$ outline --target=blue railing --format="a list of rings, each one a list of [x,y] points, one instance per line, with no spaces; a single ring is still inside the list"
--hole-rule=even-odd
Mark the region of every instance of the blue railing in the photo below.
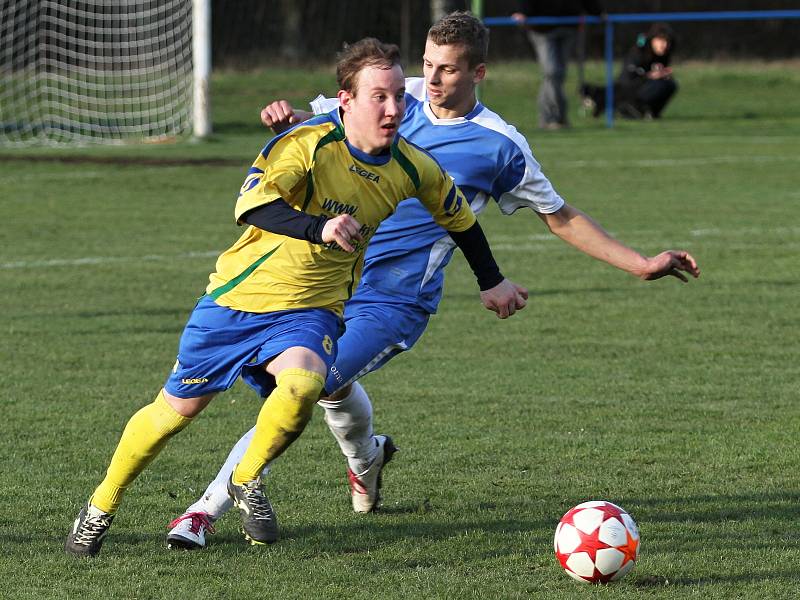
[[[542,17],[528,17],[526,23],[532,25],[577,25],[583,23],[604,25],[605,33],[604,55],[606,66],[606,125],[612,128],[614,120],[614,64],[613,47],[615,23],[634,23],[667,21],[671,22],[686,21],[762,20],[777,19],[800,19],[800,10],[766,10],[764,11],[728,11],[706,12],[676,12],[609,14],[603,18],[596,16]],[[482,20],[488,26],[514,26],[519,24],[510,17],[487,17]]]

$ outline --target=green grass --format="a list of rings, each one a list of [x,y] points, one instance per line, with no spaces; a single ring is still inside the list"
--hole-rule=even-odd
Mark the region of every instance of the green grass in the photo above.
[[[798,354],[800,106],[796,101],[799,72],[782,65],[686,65],[678,69],[682,89],[662,122],[620,122],[613,131],[580,116],[573,100],[573,130],[543,133],[535,131],[534,67],[521,63],[494,67],[482,93],[485,102],[521,128],[558,191],[632,246],[650,254],[672,246],[689,249],[701,262],[703,277],[684,286],[675,280],[641,283],[554,240],[531,213],[503,218],[491,207],[482,221],[505,273],[533,290],[529,307],[509,321],[498,321],[480,307],[472,278],[460,257],[449,269],[446,299],[417,348],[364,380],[375,401],[377,431],[392,433],[402,451],[387,469],[384,513],[359,517],[350,512],[342,460],[318,412],[308,429],[269,475],[269,492],[281,519],[283,541],[269,548],[246,547],[233,514],[222,520],[205,553],[170,553],[164,549],[165,525],[201,492],[239,434],[252,425],[260,403],[242,384],[221,397],[165,450],[133,486],[99,558],[88,562],[63,555],[63,538],[81,503],[99,481],[127,418],[152,398],[172,364],[182,326],[220,251],[237,236],[231,211],[243,174],[267,137],[256,121],[261,102],[277,96],[298,100],[332,89],[328,72],[221,74],[214,79],[215,135],[205,144],[36,151],[37,156],[224,158],[231,164],[174,166],[0,162],[0,273],[5,291],[0,300],[2,404],[0,494],[0,598],[352,597],[417,598],[796,598],[800,594],[798,400],[800,361]],[[572,505],[594,497],[620,503],[638,520],[643,540],[639,565],[621,584],[589,589],[563,575],[552,554],[552,535],[559,517]],[[600,65],[590,65],[589,74],[600,79]]]

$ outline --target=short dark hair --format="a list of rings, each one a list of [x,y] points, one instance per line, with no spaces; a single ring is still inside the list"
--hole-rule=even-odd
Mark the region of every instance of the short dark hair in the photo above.
[[[443,17],[428,30],[428,39],[437,45],[463,45],[466,50],[466,57],[471,68],[487,61],[489,38],[489,30],[475,15],[467,11],[456,11]]]
[[[346,44],[338,56],[337,67],[337,80],[339,88],[355,95],[357,88],[357,77],[361,70],[367,67],[377,67],[383,69],[391,69],[396,65],[400,65],[400,53],[397,45],[384,43],[375,38],[368,37],[351,44]]]

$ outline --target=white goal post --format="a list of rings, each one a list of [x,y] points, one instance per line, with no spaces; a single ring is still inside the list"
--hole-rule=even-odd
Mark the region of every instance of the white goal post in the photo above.
[[[193,135],[204,137],[210,133],[209,79],[211,68],[210,29],[210,0],[0,0],[0,146],[65,145],[96,143],[112,144],[168,141]]]

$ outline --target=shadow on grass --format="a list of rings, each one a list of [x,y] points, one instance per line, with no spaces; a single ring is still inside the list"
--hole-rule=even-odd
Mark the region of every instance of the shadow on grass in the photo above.
[[[688,587],[696,587],[715,586],[721,584],[750,583],[767,580],[776,581],[800,581],[800,571],[784,570],[774,570],[768,573],[740,574],[717,574],[709,577],[687,578],[673,578],[662,576],[649,576],[631,581],[631,585],[646,590],[657,588]]]
[[[632,584],[639,588],[699,587],[727,584],[770,581],[800,582],[800,569],[788,570],[781,563],[754,562],[751,571],[746,573],[729,573],[731,556],[762,556],[800,550],[797,537],[791,532],[800,515],[800,490],[772,493],[718,494],[663,498],[625,498],[625,506],[630,508],[643,530],[643,551],[647,554],[702,554],[704,562],[713,564],[714,554],[718,555],[719,572],[700,577],[672,576],[668,574],[650,575],[633,580]]]
[[[668,498],[629,498],[625,500],[626,506],[638,506],[637,518],[650,523],[671,523],[716,524],[726,522],[785,519],[793,522],[800,518],[800,491],[794,490],[785,492],[760,494],[756,493],[731,495],[721,494],[711,494],[696,496]]]
[[[732,120],[751,120],[768,119],[782,120],[795,119],[800,117],[800,112],[789,111],[782,113],[760,113],[748,110],[739,112],[683,114],[670,119],[673,122],[679,122],[683,121],[692,122],[728,122]]]
[[[221,530],[209,538],[209,548],[196,558],[206,561],[216,556],[222,559],[237,555],[268,556],[273,553],[282,560],[329,558],[333,556],[376,559],[380,551],[380,569],[402,570],[443,567],[441,553],[435,549],[454,545],[458,548],[456,561],[460,564],[528,554],[532,564],[551,551],[553,522],[551,515],[526,517],[532,511],[529,505],[499,501],[495,507],[504,513],[499,515],[476,504],[473,510],[454,514],[453,507],[442,506],[437,510],[426,509],[425,501],[400,505],[373,515],[347,516],[335,522],[282,527],[280,541],[274,545],[250,547],[238,531],[238,515],[231,513],[220,522]],[[643,548],[645,555],[658,555],[661,543],[668,553],[703,552],[705,565],[702,576],[693,577],[685,572],[643,572],[639,567],[629,582],[632,587],[654,592],[657,588],[709,588],[719,585],[777,582],[793,586],[800,582],[800,569],[787,568],[784,562],[758,561],[745,571],[730,572],[731,559],[721,557],[734,551],[739,557],[785,553],[798,546],[796,539],[789,539],[789,530],[797,522],[800,490],[774,493],[720,494],[662,498],[626,498],[624,503],[646,527]],[[187,554],[166,550],[165,530],[159,531],[111,533],[100,557],[116,560],[124,556],[159,550],[165,556]],[[3,542],[12,547],[27,547],[32,541],[42,543],[55,553],[63,553],[60,545],[67,530],[46,536],[44,532],[16,531],[3,536]],[[646,531],[647,526],[660,523],[670,526],[669,540],[653,540],[654,535]],[[407,556],[403,550],[416,544],[431,546],[430,554]],[[748,521],[751,528],[716,527],[735,516],[740,521]],[[717,573],[709,562],[715,551],[721,553]],[[784,535],[769,535],[770,527],[780,529]],[[435,511],[442,514],[441,520],[432,520]],[[703,524],[720,533],[710,535]]]
[[[377,515],[366,516],[360,521],[321,526],[281,527],[281,538],[276,544],[250,546],[240,532],[230,529],[208,536],[208,548],[203,551],[168,550],[166,544],[167,529],[160,531],[133,532],[129,530],[116,533],[112,527],[102,549],[100,558],[118,558],[123,555],[139,555],[161,549],[168,554],[218,554],[226,556],[239,552],[269,553],[274,552],[298,554],[304,558],[332,555],[367,555],[381,549],[422,539],[428,544],[468,535],[480,539],[483,535],[524,534],[543,529],[549,530],[549,522],[520,519],[500,519],[488,522],[468,521],[437,523],[416,521],[405,523],[388,522]],[[10,548],[22,548],[32,543],[45,546],[55,554],[64,554],[63,542],[67,535],[68,523],[62,531],[46,533],[29,532],[24,534],[12,532],[1,539]],[[499,555],[518,555],[521,549],[512,543],[504,549],[499,551],[494,543],[490,549],[482,550],[485,545],[475,542],[473,559],[478,560],[488,557],[495,558]],[[532,543],[537,546],[551,546],[550,533],[535,539]],[[420,560],[418,555],[413,566],[400,556],[396,559],[400,565],[419,567]],[[225,519],[235,523],[238,515],[230,515]]]

